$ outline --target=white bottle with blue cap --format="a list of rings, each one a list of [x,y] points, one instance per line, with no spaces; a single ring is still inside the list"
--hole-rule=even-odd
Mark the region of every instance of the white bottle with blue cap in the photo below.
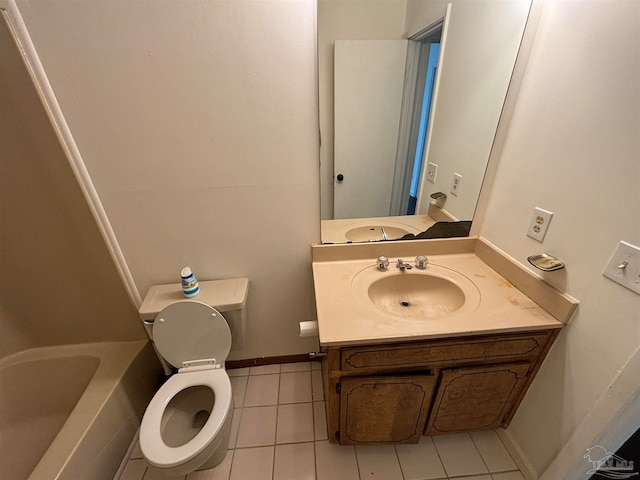
[[[187,266],[182,269],[181,274],[181,281],[182,285],[183,293],[185,297],[190,298],[196,296],[199,292],[199,287],[198,282],[191,269]]]

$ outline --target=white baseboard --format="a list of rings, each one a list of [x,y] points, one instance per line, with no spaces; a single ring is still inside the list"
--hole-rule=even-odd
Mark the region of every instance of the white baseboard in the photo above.
[[[538,475],[532,464],[528,459],[521,448],[508,430],[502,429],[497,429],[496,432],[519,468],[526,480],[538,480]]]

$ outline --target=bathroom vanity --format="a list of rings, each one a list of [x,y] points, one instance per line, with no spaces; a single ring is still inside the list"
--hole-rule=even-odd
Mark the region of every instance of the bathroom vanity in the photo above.
[[[330,440],[344,444],[399,443],[415,443],[423,433],[429,435],[506,427],[560,329],[550,329],[526,333],[473,336],[448,339],[359,346],[328,347],[324,367],[328,430]]]
[[[392,242],[366,245],[314,246],[314,280],[321,347],[327,355],[322,362],[329,442],[345,444],[416,443],[420,436],[499,428],[507,426],[561,329],[574,312],[577,302],[505,256],[481,238],[465,238],[434,241]],[[395,264],[397,257],[410,264],[415,256],[428,254],[430,262],[426,269],[398,269]],[[376,269],[376,260],[381,254],[389,257],[390,265],[384,272]]]

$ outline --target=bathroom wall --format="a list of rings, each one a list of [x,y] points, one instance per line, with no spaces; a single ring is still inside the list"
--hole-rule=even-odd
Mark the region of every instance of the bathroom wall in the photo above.
[[[635,1],[608,2],[547,0],[497,173],[481,234],[524,265],[528,255],[545,251],[566,261],[566,269],[543,275],[545,279],[565,290],[581,302],[577,314],[560,335],[508,430],[522,448],[538,473],[544,472],[563,446],[571,442],[577,453],[564,461],[580,463],[586,448],[593,445],[594,437],[572,435],[579,425],[582,431],[590,430],[581,423],[595,420],[588,412],[611,410],[593,407],[613,399],[608,386],[618,378],[639,379],[640,373],[621,375],[629,359],[640,346],[640,297],[601,275],[618,241],[624,240],[640,246],[640,114],[640,4]],[[550,210],[555,213],[543,245],[525,236],[525,232],[535,206]],[[598,418],[592,426],[609,423],[610,418]],[[558,472],[542,477],[552,479],[561,478]]]
[[[107,250],[37,95],[4,20],[0,19],[0,143],[0,280],[0,358],[23,349],[47,345],[143,339],[145,335]]]
[[[322,134],[322,142],[320,150],[321,171],[321,216],[324,220],[333,218],[334,154],[334,57],[333,52],[335,40],[393,40],[402,39],[405,29],[405,0],[318,0],[318,49],[319,105],[320,127]]]
[[[310,244],[319,241],[318,131],[316,61],[315,1],[253,0],[86,2],[63,0],[36,2],[18,0],[18,5],[58,100],[107,213],[142,297],[153,284],[178,282],[180,269],[189,264],[200,280],[245,276],[250,279],[248,333],[244,350],[232,352],[230,359],[303,353],[315,349],[317,340],[298,338],[298,321],[314,319]]]

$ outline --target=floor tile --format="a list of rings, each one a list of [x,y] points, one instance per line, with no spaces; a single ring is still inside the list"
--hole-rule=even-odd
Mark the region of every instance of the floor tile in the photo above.
[[[272,476],[274,456],[274,446],[268,447],[240,449],[235,451],[230,476],[230,480],[272,480]]]
[[[242,368],[228,369],[226,370],[230,378],[231,377],[243,376],[247,376],[249,375],[250,367],[244,367]]]
[[[289,403],[295,403],[312,402],[311,380],[311,371],[303,372],[284,373],[280,375],[280,383],[278,403],[282,404]]]
[[[432,437],[441,460],[448,476],[461,476],[488,473],[488,471],[470,436],[466,433],[461,434],[441,435]]]
[[[310,371],[311,367],[310,362],[298,362],[294,363],[289,363],[281,364],[280,373],[287,373],[303,371]]]
[[[492,479],[491,475],[474,475],[474,476],[455,477],[454,476],[455,480],[492,480]]]
[[[139,459],[143,458],[139,443],[138,435],[136,435],[134,447],[131,453],[130,458],[131,459]]]
[[[313,414],[312,403],[297,403],[295,404],[278,405],[278,411],[276,437],[276,444],[288,443],[314,441]]]
[[[279,379],[280,375],[276,374],[265,374],[265,375],[248,376],[248,381],[243,406],[246,407],[272,405],[277,405],[278,401],[278,397]]]
[[[399,480],[403,480],[402,471],[393,445],[366,445],[366,446],[356,446],[356,454],[360,478],[361,480],[370,479]]]
[[[440,479],[446,477],[446,473],[443,467],[431,437],[422,436],[418,444],[401,444],[395,445],[405,480],[425,480]]]
[[[322,378],[322,372],[318,370],[312,370],[312,389],[313,401],[325,401],[324,396]]]
[[[120,477],[120,480],[141,480],[145,472],[147,465],[145,461],[141,459],[133,459],[128,461]]]
[[[186,475],[179,475],[166,472],[167,471],[157,469],[153,467],[149,466],[146,471],[143,477],[143,480],[184,480],[186,477]]]
[[[355,451],[354,447],[341,445],[329,444],[328,441],[320,441],[315,443],[317,480],[359,480],[358,470]]]
[[[275,441],[277,410],[277,406],[265,406],[263,407],[254,407],[242,409],[242,413],[239,428],[236,444],[236,448],[250,447],[270,445],[274,445]]]
[[[239,376],[237,377],[230,377],[230,380],[232,388],[232,396],[234,403],[235,409],[243,406],[244,399],[247,387],[248,380],[249,376]]]
[[[327,431],[326,414],[325,405],[325,402],[313,402],[314,426],[314,440],[325,440],[328,438]]]
[[[494,430],[474,432],[470,434],[483,460],[490,472],[499,472],[517,470],[517,467],[514,461],[495,431]]]
[[[252,375],[276,374],[280,373],[280,364],[273,364],[269,365],[264,365],[260,366],[250,367],[250,371],[249,374]]]
[[[232,464],[234,452],[233,450],[228,450],[224,460],[220,464],[213,468],[189,473],[186,480],[228,480]]]
[[[275,455],[273,480],[316,480],[314,443],[295,443],[297,444],[277,445],[275,448]]]
[[[520,471],[510,471],[512,472],[493,473],[491,476],[493,480],[526,480]]]
[[[229,439],[228,448],[232,449],[235,448],[238,434],[241,417],[242,412],[242,408],[235,408],[234,411]]]

